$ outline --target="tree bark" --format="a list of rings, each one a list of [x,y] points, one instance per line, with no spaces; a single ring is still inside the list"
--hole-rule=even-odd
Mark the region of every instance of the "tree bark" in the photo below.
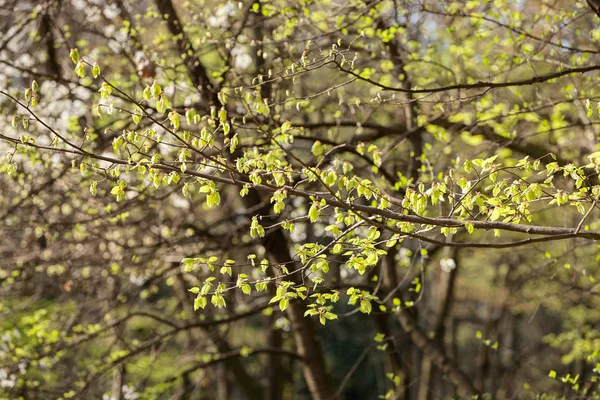
[[[296,343],[297,353],[304,358],[303,371],[305,379],[313,400],[327,400],[335,398],[332,384],[325,364],[325,360],[320,342],[315,332],[313,320],[303,315],[307,309],[301,300],[291,301],[288,310],[288,316],[292,325],[292,330]],[[291,258],[287,241],[281,229],[277,229],[265,237],[264,244],[267,253],[273,262],[286,265],[291,273],[299,267]],[[245,198],[248,202],[247,207],[261,203],[258,192],[252,191]],[[303,284],[300,274],[292,274],[292,280],[297,284]]]
[[[437,277],[438,286],[432,299],[433,303],[433,316],[431,324],[433,335],[433,340],[437,345],[444,349],[445,322],[451,308],[453,300],[454,287],[459,263],[458,256],[459,250],[453,249],[450,254],[451,259],[455,260],[455,268],[447,272],[437,269],[431,272]],[[430,400],[435,390],[435,385],[437,381],[435,378],[436,370],[433,366],[433,361],[430,357],[424,356],[421,366],[421,378],[419,386],[419,400]]]
[[[178,50],[180,54],[187,54],[190,50],[193,51],[193,47],[187,35],[183,29],[183,27],[171,0],[156,0],[155,3],[159,11],[166,21],[169,30],[172,35],[177,38],[176,43]],[[218,104],[218,99],[217,95],[218,91],[214,88],[207,71],[203,64],[195,56],[187,56],[184,61],[186,67],[193,83],[200,92],[204,101],[211,101],[216,107]]]
[[[284,384],[289,374],[286,374],[286,369],[283,364],[281,355],[274,352],[268,355],[268,377],[269,383],[267,396],[268,400],[283,400]],[[275,328],[276,314],[274,313],[268,317],[266,330],[268,330],[268,347],[274,349],[279,349],[283,348],[283,339],[281,330]]]
[[[404,329],[409,336],[411,340],[423,353],[423,354],[431,359],[434,365],[438,367],[452,382],[463,395],[470,396],[474,396],[479,395],[479,391],[475,387],[472,382],[444,352],[437,343],[427,338],[424,332],[420,329],[409,310],[405,308],[401,308],[397,314],[398,319]]]

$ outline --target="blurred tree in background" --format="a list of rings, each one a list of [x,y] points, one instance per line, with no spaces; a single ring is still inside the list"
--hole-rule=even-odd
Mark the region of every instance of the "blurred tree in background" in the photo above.
[[[432,1],[424,0],[141,0],[0,0],[0,234],[0,399],[269,399],[379,399],[426,400],[453,398],[600,398],[599,201],[600,22],[595,1],[519,0]]]

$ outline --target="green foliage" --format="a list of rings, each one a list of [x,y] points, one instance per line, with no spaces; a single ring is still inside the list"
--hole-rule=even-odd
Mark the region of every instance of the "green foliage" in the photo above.
[[[11,10],[18,32],[6,27],[0,47],[0,107],[3,117],[0,205],[5,242],[0,277],[3,346],[0,350],[0,395],[9,398],[181,398],[195,390],[256,399],[272,388],[278,400],[306,390],[314,398],[331,398],[337,391],[349,398],[377,394],[383,398],[452,393],[483,398],[598,396],[598,269],[600,148],[598,144],[598,21],[584,3],[484,1],[421,3],[410,1],[347,1],[173,2],[161,0],[144,5],[127,1],[112,5],[63,4],[59,14],[30,4]],[[339,340],[363,350],[350,362],[343,350],[322,350],[318,338],[335,343],[349,318],[360,334]],[[369,389],[348,381],[359,368],[369,369]]]

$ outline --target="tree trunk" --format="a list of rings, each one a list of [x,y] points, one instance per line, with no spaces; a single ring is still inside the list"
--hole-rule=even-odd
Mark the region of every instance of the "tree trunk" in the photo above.
[[[334,398],[334,393],[330,378],[327,372],[323,353],[320,342],[315,332],[313,320],[303,315],[307,309],[301,300],[291,301],[288,310],[288,316],[292,325],[292,329],[296,343],[297,353],[304,358],[303,370],[304,376],[313,400],[324,400]],[[281,229],[277,229],[265,237],[264,245],[268,254],[273,262],[286,265],[290,272],[298,268],[298,264],[293,261],[289,253],[287,241]],[[250,200],[254,204],[260,204],[257,192],[252,191],[244,198]],[[297,284],[302,284],[302,277],[298,274],[292,274],[292,280]]]
[[[424,332],[420,329],[409,310],[405,308],[401,308],[397,314],[398,319],[401,324],[413,343],[423,352],[424,356],[430,357],[434,365],[441,369],[463,395],[470,396],[474,396],[479,395],[479,391],[475,387],[472,382],[444,352],[437,343],[427,338]]]
[[[313,400],[330,399],[334,393],[332,389],[331,382],[326,372],[325,363],[320,344],[315,334],[312,320],[303,316],[307,308],[300,301],[295,301],[290,304],[288,313],[296,340],[297,352],[304,358],[304,375],[313,398]],[[166,16],[167,25],[171,34],[178,38],[176,42],[179,51],[182,55],[192,49],[189,39],[183,30],[182,25],[171,0],[154,0],[161,15]],[[205,99],[211,101],[214,105],[218,105],[217,91],[212,86],[207,71],[201,62],[194,57],[186,57],[185,65],[192,80]],[[287,241],[282,231],[278,228],[265,239],[265,246],[269,258],[277,263],[288,265],[290,270],[297,268],[290,255]],[[244,197],[244,202],[247,208],[253,208],[261,205],[262,201],[259,194],[253,189],[248,195]],[[296,275],[292,275],[297,279],[301,278]]]
[[[434,280],[438,284],[432,297],[432,313],[431,324],[433,335],[433,340],[440,348],[444,348],[445,322],[451,308],[453,300],[454,287],[459,263],[458,256],[459,253],[457,249],[453,249],[450,253],[450,258],[455,261],[455,268],[448,271],[444,271],[438,268],[432,271],[432,275],[436,277]],[[435,376],[438,371],[433,365],[433,360],[428,356],[424,356],[421,366],[421,377],[419,387],[419,400],[427,400],[431,399],[436,390],[435,386],[438,381]]]

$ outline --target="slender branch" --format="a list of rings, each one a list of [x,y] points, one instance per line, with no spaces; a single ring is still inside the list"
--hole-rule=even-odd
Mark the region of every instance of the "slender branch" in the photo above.
[[[354,71],[343,68],[338,64],[339,69],[344,72],[372,85],[376,86],[386,91],[416,94],[427,94],[445,92],[453,90],[488,89],[502,88],[524,86],[547,82],[554,79],[578,73],[582,74],[594,71],[600,70],[600,65],[593,65],[585,67],[571,68],[566,68],[560,71],[527,79],[509,82],[498,82],[480,81],[470,84],[465,83],[424,89],[407,89],[400,87],[392,87],[362,76]]]

